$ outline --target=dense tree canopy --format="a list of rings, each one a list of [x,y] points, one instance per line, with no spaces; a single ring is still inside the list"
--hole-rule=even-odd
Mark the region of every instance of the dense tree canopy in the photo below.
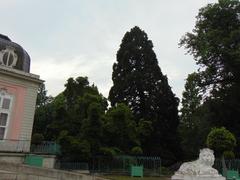
[[[108,104],[106,99],[99,93],[97,87],[89,84],[87,77],[79,77],[75,79],[71,78],[67,80],[64,91],[50,101],[48,99],[44,85],[40,87],[38,94],[40,100],[37,105],[32,143],[41,143],[42,140],[49,140],[58,142],[61,146],[62,153],[60,159],[64,161],[87,161],[97,155],[103,155],[112,156],[122,154],[141,154],[142,150],[138,134],[144,134],[142,128],[138,128],[134,120],[131,110],[126,105],[121,104],[108,110],[107,109]]]

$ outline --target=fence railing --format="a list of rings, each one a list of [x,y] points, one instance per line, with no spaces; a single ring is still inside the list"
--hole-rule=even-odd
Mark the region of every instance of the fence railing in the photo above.
[[[88,163],[84,162],[57,162],[55,163],[55,167],[56,169],[69,170],[89,170],[89,168]]]
[[[6,139],[2,139],[4,140],[0,140],[0,151],[3,152],[29,152],[30,150],[30,140],[20,140]]]
[[[236,170],[240,171],[240,159],[232,159],[230,160],[225,160],[226,168],[229,170]],[[222,160],[218,159],[216,159],[214,164],[214,168],[216,168],[221,174],[223,169],[222,164]]]
[[[131,166],[143,166],[144,175],[148,175],[157,176],[161,175],[161,161],[160,157],[145,157],[123,156],[119,156],[111,157],[101,156],[100,156],[92,158],[89,162],[60,162],[56,163],[56,168],[60,169],[71,170],[88,170],[93,173],[98,173],[119,174],[130,174]]]
[[[31,151],[32,153],[53,154],[55,155],[60,154],[60,144],[59,146],[56,142],[50,141],[43,141],[42,143],[38,144],[32,144],[31,147]]]
[[[42,143],[35,145],[37,144],[31,144],[31,141],[29,140],[19,140],[7,139],[3,139],[5,140],[0,140],[0,152],[22,152],[29,153],[27,152],[36,153],[49,154],[53,154],[55,155],[60,154],[60,147],[56,142],[48,141],[43,141]]]

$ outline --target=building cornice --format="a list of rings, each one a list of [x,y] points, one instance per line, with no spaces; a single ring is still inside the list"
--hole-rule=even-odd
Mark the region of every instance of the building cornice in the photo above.
[[[26,80],[36,83],[40,84],[44,82],[45,81],[41,80],[39,75],[29,73],[15,69],[7,67],[0,65],[0,74],[2,74],[17,78],[24,80]]]

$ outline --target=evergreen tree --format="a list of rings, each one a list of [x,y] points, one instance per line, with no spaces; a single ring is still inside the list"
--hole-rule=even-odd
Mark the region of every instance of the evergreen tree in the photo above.
[[[173,93],[168,83],[167,77],[163,75],[160,68],[155,54],[153,50],[153,45],[152,41],[148,39],[147,34],[138,27],[134,27],[124,35],[120,48],[117,53],[117,61],[113,66],[113,71],[112,75],[113,85],[109,94],[109,100],[111,101],[111,105],[114,106],[119,103],[124,103],[129,106],[133,113],[134,117],[137,123],[141,118],[152,122],[153,131],[143,144],[144,152],[153,155],[163,155],[169,153],[173,156],[175,150],[179,148],[176,144],[176,130],[179,122],[178,115],[178,100]]]

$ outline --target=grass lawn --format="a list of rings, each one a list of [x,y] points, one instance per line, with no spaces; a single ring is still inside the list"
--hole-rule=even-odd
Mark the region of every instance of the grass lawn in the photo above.
[[[103,178],[109,179],[112,180],[169,180],[172,178],[168,177],[164,176],[165,177],[142,177],[144,178],[138,177],[122,176],[104,176]]]

